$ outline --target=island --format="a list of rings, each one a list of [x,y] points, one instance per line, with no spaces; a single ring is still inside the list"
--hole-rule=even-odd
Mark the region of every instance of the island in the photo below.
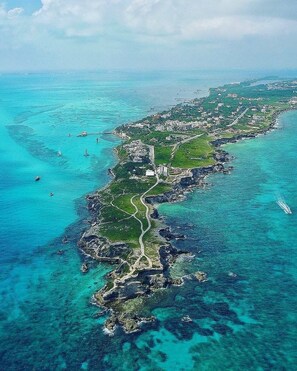
[[[205,183],[205,177],[217,172],[229,173],[233,168],[227,164],[231,156],[220,146],[246,138],[252,138],[274,127],[280,112],[297,108],[297,80],[280,80],[271,77],[263,79],[230,84],[210,89],[208,96],[178,104],[170,109],[118,127],[114,133],[123,140],[116,150],[118,162],[114,168],[108,170],[112,179],[104,188],[87,196],[89,210],[92,217],[90,228],[84,232],[78,243],[79,247],[85,255],[100,262],[112,263],[114,268],[107,276],[107,283],[94,294],[94,303],[103,309],[100,313],[108,314],[105,324],[105,331],[112,332],[120,325],[127,333],[138,331],[143,322],[155,320],[153,316],[142,316],[143,299],[154,294],[157,290],[169,288],[173,285],[183,285],[183,279],[171,277],[170,269],[178,257],[188,252],[179,250],[169,241],[184,235],[174,233],[159,216],[156,205],[166,202],[176,202],[182,200],[187,192],[195,187],[202,187]],[[206,272],[197,272],[192,278],[204,282],[206,278]]]

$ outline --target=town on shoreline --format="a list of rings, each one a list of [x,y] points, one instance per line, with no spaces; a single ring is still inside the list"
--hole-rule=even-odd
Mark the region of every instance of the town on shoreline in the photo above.
[[[185,192],[194,187],[203,186],[205,177],[209,174],[219,172],[227,173],[233,168],[225,164],[230,160],[228,153],[219,147],[223,144],[233,142],[243,138],[251,138],[265,132],[274,126],[277,116],[283,111],[297,109],[297,80],[287,80],[279,81],[273,77],[262,79],[230,84],[210,89],[208,96],[179,104],[166,111],[149,116],[136,122],[123,125],[114,131],[122,139],[122,143],[116,148],[118,163],[114,168],[109,170],[112,180],[106,187],[88,196],[88,207],[92,217],[92,223],[89,229],[84,232],[78,244],[85,255],[99,261],[114,264],[115,268],[107,276],[107,284],[94,294],[94,302],[103,309],[98,315],[104,315],[109,312],[104,329],[111,334],[119,324],[127,333],[139,330],[141,323],[155,319],[143,314],[143,304],[146,297],[161,289],[183,284],[183,278],[172,278],[170,272],[170,268],[177,258],[188,252],[178,250],[171,244],[170,240],[183,237],[172,232],[159,217],[158,212],[154,205],[164,202],[174,202],[183,199]],[[192,277],[200,282],[205,281],[207,277],[205,272],[196,272]]]

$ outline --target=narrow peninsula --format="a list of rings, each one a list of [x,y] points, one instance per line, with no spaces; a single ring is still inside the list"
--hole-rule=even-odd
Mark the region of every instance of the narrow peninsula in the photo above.
[[[173,238],[182,237],[173,233],[159,217],[156,204],[181,200],[192,187],[203,186],[206,175],[218,172],[227,173],[233,168],[225,164],[230,160],[228,153],[219,147],[224,144],[244,138],[251,138],[267,131],[274,126],[278,115],[285,110],[297,109],[297,80],[279,81],[273,78],[264,79],[232,84],[210,89],[208,96],[179,104],[168,110],[119,127],[114,132],[123,140],[116,150],[119,161],[113,169],[109,169],[112,180],[106,187],[88,196],[88,207],[92,216],[92,223],[89,229],[84,232],[78,244],[83,253],[98,261],[114,264],[114,269],[108,274],[106,285],[93,295],[95,303],[109,313],[105,326],[107,331],[113,331],[118,324],[127,332],[137,331],[142,322],[155,320],[153,317],[142,315],[142,304],[144,299],[158,290],[182,284],[184,280],[171,277],[170,268],[179,255],[188,253],[180,251],[169,242]],[[197,272],[194,277],[202,282],[205,278],[205,272]]]

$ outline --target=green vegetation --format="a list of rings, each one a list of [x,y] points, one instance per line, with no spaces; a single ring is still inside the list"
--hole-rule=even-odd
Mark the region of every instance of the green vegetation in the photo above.
[[[119,195],[119,197],[115,198],[113,204],[129,213],[129,214],[133,214],[135,211],[135,209],[131,203],[130,200],[134,195],[135,194],[126,194],[122,195]]]
[[[116,149],[120,161],[113,170],[114,179],[107,187],[99,193],[102,206],[100,212],[100,234],[113,242],[125,242],[134,249],[121,271],[121,277],[130,274],[131,270],[135,273],[146,267],[160,267],[159,254],[160,244],[164,243],[158,233],[158,223],[149,217],[153,210],[152,205],[141,203],[141,197],[148,196],[157,196],[173,190],[175,185],[183,176],[187,176],[191,174],[188,170],[193,168],[209,166],[215,164],[214,154],[216,150],[211,143],[216,140],[236,137],[245,134],[255,134],[265,131],[271,125],[277,114],[284,110],[297,107],[297,82],[290,81],[261,83],[261,79],[255,81],[227,85],[217,88],[211,89],[208,97],[177,105],[167,111],[149,116],[135,123],[118,127],[117,132],[126,140]]]
[[[168,183],[159,183],[156,187],[147,194],[149,196],[153,195],[157,195],[162,194],[168,192],[172,190],[172,186]]]
[[[131,193],[139,194],[143,193],[147,190],[154,184],[155,180],[154,178],[148,178],[150,179],[145,178],[141,179],[132,179],[126,178],[118,181],[114,181],[110,184],[109,189],[111,193],[116,195],[123,194]]]
[[[114,178],[105,188],[98,192],[99,200],[94,200],[94,207],[100,202],[99,214],[92,226],[91,233],[98,233],[99,237],[104,237],[111,243],[124,243],[125,245],[112,245],[108,251],[108,246],[102,238],[98,240],[105,245],[100,252],[102,258],[117,258],[121,262],[110,274],[106,286],[95,295],[100,304],[112,309],[119,323],[129,330],[135,325],[134,316],[143,310],[143,304],[147,297],[141,293],[141,289],[130,297],[122,294],[132,290],[122,290],[122,285],[136,283],[135,287],[142,285],[145,275],[143,271],[148,270],[150,275],[155,275],[155,288],[162,284],[162,263],[160,257],[160,246],[168,243],[158,234],[163,222],[152,218],[153,206],[146,202],[146,196],[158,196],[172,190],[173,199],[178,199],[181,188],[192,182],[182,181],[184,177],[191,177],[195,173],[190,169],[219,164],[218,158],[224,161],[224,151],[218,152],[212,143],[220,144],[241,136],[252,136],[265,131],[271,126],[279,113],[285,110],[297,108],[297,81],[274,82],[265,78],[269,82],[264,84],[261,80],[226,85],[210,90],[209,96],[201,99],[195,99],[184,104],[179,104],[164,112],[147,117],[135,123],[121,126],[115,130],[123,139],[123,143],[117,147],[119,162],[110,173]],[[90,245],[97,255],[96,245],[91,239]],[[112,290],[114,295],[103,295]],[[223,165],[212,170],[223,169]],[[127,317],[124,323],[123,317]]]
[[[125,162],[127,163],[123,163],[116,165],[115,169],[114,167],[114,172],[116,175],[116,179],[124,179],[128,176],[136,175],[137,176],[143,176],[145,172],[143,168],[138,164],[136,164],[132,162]]]
[[[121,146],[117,147],[117,152],[116,150],[119,160],[121,161],[125,160],[127,157],[127,151],[123,148],[122,144]]]
[[[172,167],[187,168],[192,168],[212,165],[214,162],[213,156],[214,150],[210,143],[211,138],[207,137],[201,137],[180,145],[173,158],[172,163]]]
[[[172,146],[166,145],[168,146],[162,146],[158,145],[156,146],[155,147],[155,159],[156,165],[169,164],[171,158],[172,150]]]
[[[131,218],[128,223],[127,220],[117,221],[113,224],[109,225],[103,224],[101,227],[101,232],[103,236],[108,238],[112,242],[124,242],[128,243],[131,247],[136,248],[138,247],[138,237],[141,232],[139,223],[135,219]]]

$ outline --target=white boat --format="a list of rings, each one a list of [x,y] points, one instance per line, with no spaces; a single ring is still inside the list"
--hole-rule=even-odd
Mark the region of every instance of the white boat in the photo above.
[[[62,152],[60,150],[57,152],[57,156],[60,157],[62,156]]]
[[[86,131],[84,131],[82,132],[76,136],[80,137],[86,137],[88,135]]]
[[[292,212],[290,208],[286,203],[284,200],[280,199],[276,201],[278,202],[277,203],[282,210],[287,214],[292,214]]]

